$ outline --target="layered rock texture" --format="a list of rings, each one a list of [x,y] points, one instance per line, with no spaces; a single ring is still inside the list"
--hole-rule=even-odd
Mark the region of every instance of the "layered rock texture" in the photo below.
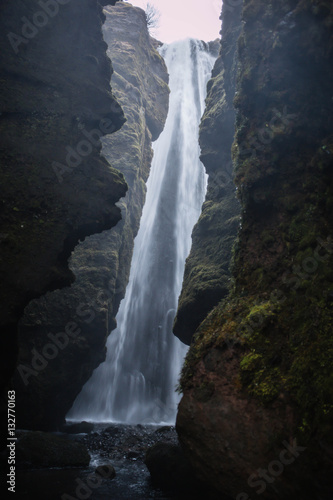
[[[167,83],[168,77],[165,63],[154,47],[155,43],[148,34],[144,11],[123,2],[105,8],[104,38],[108,45],[108,53],[113,63],[112,89],[125,114],[126,122],[120,131],[102,138],[103,148],[102,153],[111,165],[124,175],[129,188],[125,198],[117,205],[121,208],[122,218],[116,228],[88,238],[75,249],[70,260],[70,267],[76,278],[75,283],[69,288],[58,290],[30,303],[20,324],[19,343],[20,350],[18,366],[15,377],[20,425],[25,428],[46,429],[59,428],[77,395],[94,370],[105,359],[105,344],[110,331],[116,327],[115,317],[120,301],[123,297],[128,280],[134,239],[138,229],[146,191],[146,183],[153,154],[151,144],[161,133],[167,115],[169,91]],[[91,53],[87,63],[98,67],[98,62]],[[90,135],[90,141],[98,141],[98,134],[96,130]],[[95,196],[102,203],[98,191]]]
[[[245,500],[259,496],[269,499],[329,499],[332,491],[332,459],[333,359],[332,336],[333,312],[332,274],[333,254],[332,228],[333,104],[332,98],[333,70],[333,8],[331,2],[246,0],[242,9],[241,2],[223,2],[223,29],[220,68],[212,83],[201,134],[204,163],[225,158],[231,151],[225,151],[221,132],[221,144],[205,131],[205,124],[210,116],[216,138],[224,122],[214,110],[223,108],[225,101],[223,86],[235,88],[236,132],[232,151],[235,182],[241,204],[242,218],[237,242],[234,247],[232,288],[227,298],[214,307],[194,332],[199,320],[194,299],[186,314],[195,320],[185,320],[183,337],[189,340],[195,334],[181,377],[182,398],[177,419],[177,429],[184,450],[201,479],[214,486],[217,496]],[[204,280],[195,283],[187,273],[182,298],[195,297],[206,285]],[[238,73],[235,79],[232,53],[235,35],[241,30],[237,44]],[[205,230],[219,240],[214,220],[207,217]],[[194,261],[201,240],[197,226],[190,263]],[[181,302],[176,334],[181,337]],[[215,101],[213,91],[215,84],[220,90]],[[222,242],[226,231],[223,225],[220,231]],[[201,245],[207,245],[204,231]]]
[[[120,106],[110,91],[111,64],[106,55],[106,45],[101,36],[102,8],[98,1],[82,0],[54,3],[53,10],[44,10],[33,0],[5,1],[1,2],[0,12],[1,76],[0,82],[1,102],[0,122],[1,186],[1,280],[0,318],[1,324],[1,387],[6,385],[14,368],[17,356],[17,323],[28,301],[49,290],[71,284],[73,276],[67,265],[67,259],[77,242],[89,234],[100,232],[115,225],[120,218],[120,209],[114,205],[126,192],[127,187],[123,175],[112,168],[100,154],[100,141],[83,145],[84,132],[95,128],[102,135],[119,129],[125,120]]]

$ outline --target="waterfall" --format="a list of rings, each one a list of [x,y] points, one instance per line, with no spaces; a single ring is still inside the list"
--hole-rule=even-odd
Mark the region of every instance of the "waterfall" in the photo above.
[[[160,52],[167,65],[170,76],[170,98],[169,111],[164,130],[153,146],[154,157],[150,175],[147,184],[147,194],[139,230],[135,241],[129,283],[117,316],[117,329],[108,337],[106,361],[97,368],[78,396],[67,418],[90,420],[96,422],[152,423],[174,423],[179,397],[175,390],[181,367],[187,348],[171,333],[182,283],[185,262],[190,250],[192,229],[200,214],[206,188],[206,178],[203,166],[199,159],[200,152],[198,141],[200,119],[203,113],[207,82],[210,77],[215,58],[207,51],[206,44],[197,40],[188,39],[162,46]]]

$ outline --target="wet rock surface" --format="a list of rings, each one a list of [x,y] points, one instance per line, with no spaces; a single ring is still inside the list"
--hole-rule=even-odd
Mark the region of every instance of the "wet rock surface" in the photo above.
[[[178,440],[176,431],[173,426],[166,426],[162,427],[152,426],[144,426],[140,424],[135,426],[131,426],[118,424],[113,424],[106,426],[95,426],[94,431],[84,436],[83,441],[93,456],[98,455],[98,461],[104,459],[117,460],[128,459],[128,460],[144,462],[146,454],[148,448],[161,442],[171,445],[178,445]]]

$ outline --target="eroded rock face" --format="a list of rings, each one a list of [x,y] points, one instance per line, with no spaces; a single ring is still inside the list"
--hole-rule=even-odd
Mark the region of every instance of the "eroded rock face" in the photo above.
[[[123,112],[110,91],[111,66],[101,34],[102,8],[96,1],[74,0],[55,5],[53,11],[45,11],[34,1],[22,0],[18,2],[2,1],[0,9],[1,79],[0,83],[1,99],[0,127],[1,131],[1,232],[0,236],[1,254],[1,285],[0,310],[1,332],[1,386],[6,384],[14,368],[17,356],[17,323],[26,304],[33,298],[49,290],[68,285],[73,281],[73,275],[67,265],[67,260],[76,243],[87,235],[105,230],[115,225],[120,218],[120,209],[114,205],[125,193],[127,188],[122,174],[111,168],[100,155],[101,143],[83,143],[85,131],[97,129],[100,135],[119,129],[124,122]]]
[[[106,22],[103,27],[104,37],[109,46],[108,53],[113,65],[112,89],[123,110],[127,121],[119,131],[103,138],[103,153],[112,167],[123,174],[129,187],[127,195],[118,203],[123,216],[116,228],[88,238],[77,246],[70,259],[70,267],[76,278],[75,283],[69,288],[56,291],[30,303],[20,326],[20,356],[15,378],[19,411],[20,425],[26,428],[53,429],[62,425],[64,418],[84,384],[90,377],[93,371],[105,358],[105,344],[110,331],[116,327],[115,317],[128,281],[134,238],[138,230],[146,191],[145,183],[148,177],[153,154],[151,143],[162,131],[167,114],[169,93],[167,69],[163,60],[156,51],[148,34],[144,11],[124,3],[119,3],[115,6],[105,8]],[[45,363],[39,355],[51,356]],[[35,370],[38,363],[41,370]]]
[[[177,419],[177,430],[185,452],[201,479],[214,486],[219,493],[241,500],[247,500],[257,495],[269,499],[329,499],[332,491],[332,362],[331,335],[333,314],[331,298],[332,280],[332,219],[331,215],[333,139],[332,107],[333,7],[326,2],[294,1],[265,2],[260,0],[246,0],[242,14],[243,26],[238,41],[238,72],[234,102],[236,109],[236,133],[233,148],[234,173],[242,208],[242,218],[233,266],[235,285],[229,296],[212,310],[198,328],[184,366],[181,383],[184,392]],[[229,50],[228,29],[237,9],[224,1],[222,51]],[[227,66],[225,78],[233,74]]]

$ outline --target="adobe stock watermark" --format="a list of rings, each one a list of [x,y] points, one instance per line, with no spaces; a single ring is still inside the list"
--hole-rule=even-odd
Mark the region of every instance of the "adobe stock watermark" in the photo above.
[[[213,196],[217,196],[219,194],[219,190],[225,188],[232,183],[234,188],[235,188],[233,181],[232,174],[226,170],[222,171],[220,171],[209,174],[209,178],[208,182],[207,193],[211,192]]]
[[[86,130],[84,126],[80,126],[81,133],[86,138],[79,141],[75,148],[69,145],[66,148],[67,154],[65,160],[65,164],[54,161],[52,162],[52,166],[59,183],[63,183],[63,176],[68,173],[70,173],[82,163],[83,158],[88,157],[93,151],[93,147],[98,147],[100,144],[100,139],[102,136],[110,134],[117,129],[111,119],[104,118],[99,121],[99,129],[96,128],[90,131]]]
[[[59,352],[67,347],[71,339],[76,339],[81,332],[81,330],[75,322],[68,322],[63,332],[60,332],[56,334],[48,333],[47,337],[50,342],[46,343],[40,353],[35,347],[31,351],[32,357],[30,366],[18,364],[17,369],[25,386],[29,385],[29,378],[32,376],[36,376],[47,367],[49,361],[54,359],[58,356]]]
[[[79,478],[75,480],[77,484],[75,492],[75,497],[67,493],[62,494],[61,500],[87,500],[92,495],[93,491],[98,488],[104,483],[105,479],[112,479],[115,477],[115,473],[114,468],[110,465],[106,465],[102,466],[99,466],[94,473],[89,474],[86,479],[86,481],[84,481]]]
[[[39,33],[40,29],[45,28],[51,19],[57,16],[59,12],[59,6],[68,4],[71,0],[39,0],[37,3],[41,9],[35,12],[30,20],[25,16],[21,18],[22,23],[21,34],[10,32],[6,35],[15,53],[18,54],[20,46],[23,44],[25,45]]]
[[[275,136],[285,134],[293,123],[298,118],[298,114],[288,114],[287,107],[285,105],[281,114],[275,107],[272,111],[273,115],[269,122],[262,127],[249,139],[247,141],[243,141],[239,146],[239,156],[249,156],[252,158],[256,157],[258,151],[264,151],[266,146],[272,142]]]
[[[56,333],[48,333],[46,343],[39,351],[35,347],[31,349],[31,361],[29,365],[20,363],[17,367],[18,372],[25,386],[29,385],[29,380],[31,376],[37,376],[48,366],[49,362],[53,360],[58,356],[60,352],[67,348],[71,341],[75,340],[80,335],[81,330],[75,321],[69,321],[66,325],[63,331]],[[112,290],[100,290],[97,294],[95,299],[89,302],[81,302],[77,307],[75,312],[84,324],[90,324],[95,320],[96,316],[116,294],[123,293],[125,288],[119,287]]]
[[[298,445],[294,438],[292,445],[286,441],[283,441],[284,448],[279,455],[279,460],[275,460],[271,461],[266,469],[259,469],[254,473],[249,476],[247,483],[250,488],[259,488],[254,492],[258,495],[264,493],[267,487],[267,484],[272,484],[283,472],[286,466],[295,462],[295,461],[306,448]],[[237,495],[236,500],[250,500],[250,496],[247,493],[243,492]]]

